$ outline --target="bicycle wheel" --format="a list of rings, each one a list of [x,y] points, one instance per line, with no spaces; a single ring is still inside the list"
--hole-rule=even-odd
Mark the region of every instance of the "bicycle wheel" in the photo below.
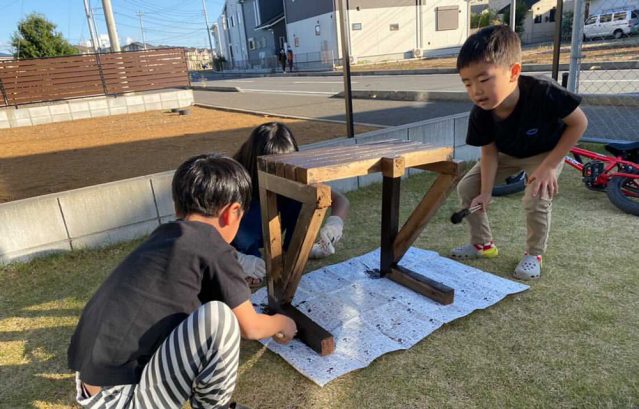
[[[506,179],[504,184],[495,185],[492,192],[492,196],[504,196],[520,192],[525,189],[526,175],[525,171],[520,171],[520,172],[507,178]]]
[[[607,188],[607,195],[610,201],[618,208],[626,213],[639,216],[639,178],[633,178],[616,176],[609,181]]]

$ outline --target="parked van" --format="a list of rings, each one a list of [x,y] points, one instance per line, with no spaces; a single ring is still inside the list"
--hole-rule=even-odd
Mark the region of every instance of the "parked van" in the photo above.
[[[591,15],[587,18],[584,24],[583,39],[600,38],[611,36],[618,39],[624,36],[636,33],[639,29],[639,10],[633,9],[615,9],[600,11]]]

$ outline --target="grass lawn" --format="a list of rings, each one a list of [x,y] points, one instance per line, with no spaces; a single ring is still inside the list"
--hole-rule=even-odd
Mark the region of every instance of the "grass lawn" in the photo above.
[[[291,366],[256,342],[243,342],[239,382],[234,399],[254,408],[527,408],[636,408],[639,404],[639,285],[637,241],[639,218],[619,212],[602,193],[590,192],[581,184],[579,174],[566,166],[560,180],[561,192],[554,205],[553,226],[542,279],[531,284],[531,290],[508,298],[494,306],[447,324],[409,350],[386,354],[364,369],[350,373],[321,389],[294,370]],[[66,347],[84,304],[113,267],[140,241],[97,250],[73,252],[0,268],[0,408],[73,408],[73,376],[66,367]],[[347,194],[353,206],[337,254],[320,262],[309,263],[307,271],[368,252],[379,245],[381,184]],[[472,266],[507,277],[522,256],[525,233],[520,194],[497,199],[491,209],[492,226],[501,254],[496,260],[472,261]],[[454,193],[415,245],[443,253],[467,240],[465,227],[452,225],[447,219],[457,207]],[[432,177],[423,173],[405,181],[402,192],[403,218],[416,204]]]

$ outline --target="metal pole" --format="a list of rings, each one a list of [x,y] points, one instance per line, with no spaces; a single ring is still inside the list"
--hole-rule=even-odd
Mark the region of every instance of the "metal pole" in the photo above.
[[[112,52],[121,52],[118,35],[114,18],[111,4],[111,0],[102,0],[103,8],[105,16],[109,37]]]
[[[552,78],[556,81],[558,81],[559,64],[561,43],[563,14],[563,0],[557,0],[555,15],[555,21],[554,44],[553,52],[552,73]]]
[[[347,136],[350,138],[354,137],[353,115],[352,106],[351,78],[350,65],[350,59],[349,46],[347,36],[348,21],[347,16],[348,10],[344,7],[345,3],[345,0],[338,0],[340,15],[340,33],[342,49],[342,61],[344,85],[344,93],[346,113],[347,131]]]
[[[211,66],[213,65],[212,64],[214,53],[213,45],[211,37],[211,32],[209,28],[209,24],[207,11],[206,9],[205,0],[202,0],[202,3],[205,20],[207,34],[209,42],[210,48],[211,62]]]
[[[572,92],[578,92],[578,79],[580,68],[582,40],[583,38],[583,28],[585,9],[584,0],[575,0],[574,5],[574,11],[572,32],[571,51],[568,85],[568,90]]]
[[[139,10],[136,14],[138,15],[140,23],[140,26],[143,43],[143,49],[147,51],[147,47],[146,43],[144,29],[142,16],[143,18],[144,14],[144,13],[140,11]]]
[[[99,45],[98,41],[96,37],[95,28],[93,24],[92,15],[88,0],[84,0],[84,4],[86,16],[92,42],[93,48],[95,53],[99,53]]]
[[[516,32],[516,0],[511,0],[510,20],[512,30]]]

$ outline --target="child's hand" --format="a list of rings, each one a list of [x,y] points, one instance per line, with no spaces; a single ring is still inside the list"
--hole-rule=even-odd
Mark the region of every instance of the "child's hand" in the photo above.
[[[527,184],[532,184],[532,190],[531,192],[533,197],[537,197],[538,195],[543,199],[547,198],[552,199],[558,192],[558,183],[555,168],[545,166],[541,165],[529,176]]]
[[[273,338],[277,343],[282,344],[286,344],[294,338],[297,333],[297,328],[295,322],[290,318],[286,316],[282,315],[281,316],[284,326],[278,333],[273,336]]]
[[[487,211],[489,206],[492,199],[492,195],[489,193],[482,193],[474,198],[471,203],[469,207],[470,208],[475,207],[473,206],[481,205],[481,207],[480,211],[484,212]]]

